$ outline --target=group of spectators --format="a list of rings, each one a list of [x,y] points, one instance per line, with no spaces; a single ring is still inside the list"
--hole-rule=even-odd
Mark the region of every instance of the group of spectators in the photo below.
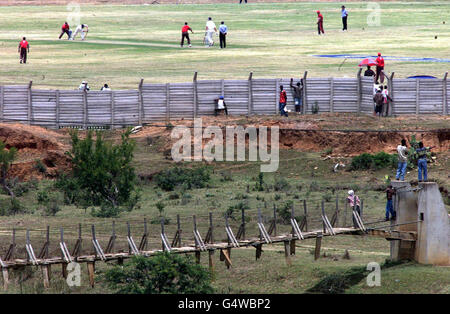
[[[304,86],[303,79],[300,79],[295,85],[293,84],[294,80],[291,77],[290,84],[290,88],[291,86],[292,93],[294,100],[295,112],[300,115],[303,111],[303,94]],[[283,85],[280,85],[279,104],[279,109],[280,115],[288,117],[287,102],[287,94],[285,90]]]
[[[87,81],[82,81],[78,89],[82,91],[89,91],[90,89],[90,88]],[[105,83],[101,88],[100,91],[111,91],[111,89],[108,84]]]

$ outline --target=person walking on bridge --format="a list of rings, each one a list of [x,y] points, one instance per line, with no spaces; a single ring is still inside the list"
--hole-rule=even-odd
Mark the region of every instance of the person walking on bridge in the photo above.
[[[354,192],[353,190],[349,190],[348,193],[347,201],[350,207],[353,211],[357,212],[359,216],[361,216],[361,212],[360,208],[361,204],[360,199]],[[354,216],[352,214],[353,218],[353,223],[355,228],[359,228],[359,227],[356,220]]]

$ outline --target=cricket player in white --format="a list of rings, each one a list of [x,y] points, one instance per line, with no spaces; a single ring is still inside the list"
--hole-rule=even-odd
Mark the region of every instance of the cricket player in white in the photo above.
[[[214,42],[213,37],[214,33],[217,33],[217,29],[215,23],[213,22],[211,17],[209,17],[207,22],[206,25],[206,32],[205,45],[209,46],[209,47],[213,46]]]
[[[73,34],[71,39],[74,40],[77,34],[80,33],[81,35],[81,40],[84,40],[87,35],[88,31],[89,31],[88,26],[87,24],[80,24],[82,25],[78,25]]]

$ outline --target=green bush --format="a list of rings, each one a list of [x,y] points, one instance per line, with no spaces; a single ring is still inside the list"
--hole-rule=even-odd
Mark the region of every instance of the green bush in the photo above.
[[[194,169],[185,168],[181,168],[177,167],[165,170],[159,173],[155,177],[155,181],[158,187],[166,191],[173,191],[176,186],[181,186],[185,189],[200,188],[205,188],[210,179],[210,171],[206,166],[202,166]]]
[[[96,139],[94,140],[92,131],[89,131],[85,139],[80,139],[76,131],[71,132],[72,150],[67,153],[71,160],[72,166],[72,173],[69,175],[61,175],[55,186],[63,191],[66,203],[73,203],[79,206],[86,208],[90,206],[100,206],[100,210],[92,209],[93,215],[104,217],[108,214],[115,216],[122,210],[132,210],[139,200],[139,191],[136,187],[137,177],[134,169],[131,165],[135,144],[130,138],[130,128],[122,136],[120,144],[115,144],[104,141],[102,132],[96,132]]]
[[[233,220],[235,220],[237,219],[235,215],[237,214],[235,213],[239,213],[243,210],[248,210],[249,208],[248,204],[244,202],[240,202],[236,204],[228,207],[224,214],[227,217]]]
[[[353,170],[367,170],[371,169],[376,170],[384,168],[395,168],[397,164],[397,156],[394,154],[388,154],[384,152],[380,152],[373,155],[368,153],[364,153],[358,156],[353,157],[351,162],[350,169]]]
[[[289,200],[277,208],[277,212],[278,216],[283,224],[290,224],[292,205],[293,207],[293,201],[291,200]]]
[[[140,256],[136,256],[122,266],[115,266],[111,269],[105,272],[104,277],[107,286],[111,289],[120,294],[209,294],[214,292],[211,283],[211,276],[209,271],[200,265],[195,263],[190,257],[175,254],[171,254],[167,253],[159,253],[151,258]]]
[[[24,214],[28,212],[25,207],[23,207],[17,198],[13,197],[10,198],[1,200],[0,201],[0,216],[7,216],[19,214]]]
[[[274,186],[274,190],[277,191],[285,191],[289,190],[290,186],[290,185],[287,180],[283,177],[276,177],[275,179]]]

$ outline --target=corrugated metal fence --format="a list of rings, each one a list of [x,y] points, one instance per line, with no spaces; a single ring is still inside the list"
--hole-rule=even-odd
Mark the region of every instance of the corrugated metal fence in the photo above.
[[[15,121],[55,128],[68,126],[85,128],[91,126],[105,126],[117,127],[183,118],[188,119],[199,116],[214,114],[214,99],[224,95],[230,115],[265,115],[278,114],[279,86],[284,85],[288,95],[288,109],[294,110],[294,102],[289,84],[291,79],[254,79],[251,74],[247,80],[197,80],[195,75],[192,83],[143,84],[143,79],[136,90],[92,91],[87,92],[76,90],[41,90],[32,88],[32,84],[26,85],[12,85],[0,86],[0,121],[7,122]],[[313,106],[317,103],[319,112],[357,112],[369,114],[373,112],[373,82],[372,78],[357,76],[353,78],[307,78],[305,73],[304,79],[306,83],[303,97],[306,113],[312,113]],[[450,114],[450,82],[446,76],[442,79],[395,79],[391,76],[388,81],[390,95],[394,100],[390,109],[390,114]]]

